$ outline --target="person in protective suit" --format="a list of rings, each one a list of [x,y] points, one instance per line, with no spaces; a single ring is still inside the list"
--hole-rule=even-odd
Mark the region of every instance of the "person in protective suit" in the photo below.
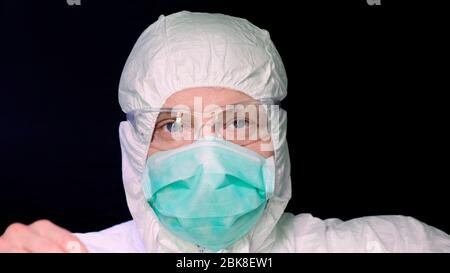
[[[262,30],[244,19],[221,14],[193,13],[184,11],[167,16],[162,16],[142,33],[135,45],[124,67],[119,86],[119,102],[128,119],[120,124],[119,130],[122,153],[122,172],[127,201],[133,220],[112,227],[102,231],[82,234],[73,234],[45,220],[28,225],[12,224],[0,238],[0,251],[35,252],[49,251],[54,252],[82,251],[97,252],[450,252],[450,236],[411,217],[399,216],[373,216],[344,221],[337,219],[320,220],[307,213],[296,215],[284,212],[291,195],[290,161],[286,137],[287,121],[286,112],[277,105],[287,94],[287,78],[282,61],[266,30]]]

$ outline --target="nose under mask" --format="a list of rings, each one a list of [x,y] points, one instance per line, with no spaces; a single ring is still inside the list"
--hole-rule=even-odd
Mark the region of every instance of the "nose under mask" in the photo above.
[[[193,143],[173,150],[157,152],[148,158],[145,169],[142,183],[146,199],[164,227],[179,237],[194,244],[202,246],[214,251],[225,249],[247,234],[261,217],[269,199],[273,194],[275,179],[274,157],[265,158],[253,151],[222,139],[210,137],[198,140]]]

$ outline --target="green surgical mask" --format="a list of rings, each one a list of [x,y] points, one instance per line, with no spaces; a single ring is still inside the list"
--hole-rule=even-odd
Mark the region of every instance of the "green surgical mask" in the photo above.
[[[217,251],[228,247],[248,233],[262,215],[268,200],[274,191],[275,171],[273,156],[266,159],[259,154],[246,148],[221,139],[214,138],[199,140],[191,144],[172,150],[158,152],[148,158],[142,184],[144,188],[145,197],[164,227],[182,239],[209,249],[213,251]]]

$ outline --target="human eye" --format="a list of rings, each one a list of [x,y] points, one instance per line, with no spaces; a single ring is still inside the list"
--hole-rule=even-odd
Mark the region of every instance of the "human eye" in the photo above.
[[[244,118],[235,118],[232,122],[232,126],[236,129],[240,129],[247,128],[249,127],[249,123],[248,119]]]
[[[158,122],[157,127],[156,125],[157,130],[160,130],[166,133],[177,133],[181,131],[182,127],[180,123],[175,120],[177,119],[168,119]]]
[[[227,130],[247,130],[253,126],[253,124],[252,120],[247,117],[241,116],[243,117],[234,117],[227,120],[224,125],[224,129]]]

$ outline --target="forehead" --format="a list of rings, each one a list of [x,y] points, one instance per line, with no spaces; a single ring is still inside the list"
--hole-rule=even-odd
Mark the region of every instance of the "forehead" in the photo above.
[[[200,87],[198,88],[192,88],[184,89],[173,94],[167,99],[163,106],[164,107],[173,107],[179,105],[185,105],[190,108],[194,108],[194,98],[201,98],[202,106],[213,105],[217,105],[222,106],[222,105],[238,103],[244,101],[250,100],[253,98],[240,91],[226,88],[216,87]]]

